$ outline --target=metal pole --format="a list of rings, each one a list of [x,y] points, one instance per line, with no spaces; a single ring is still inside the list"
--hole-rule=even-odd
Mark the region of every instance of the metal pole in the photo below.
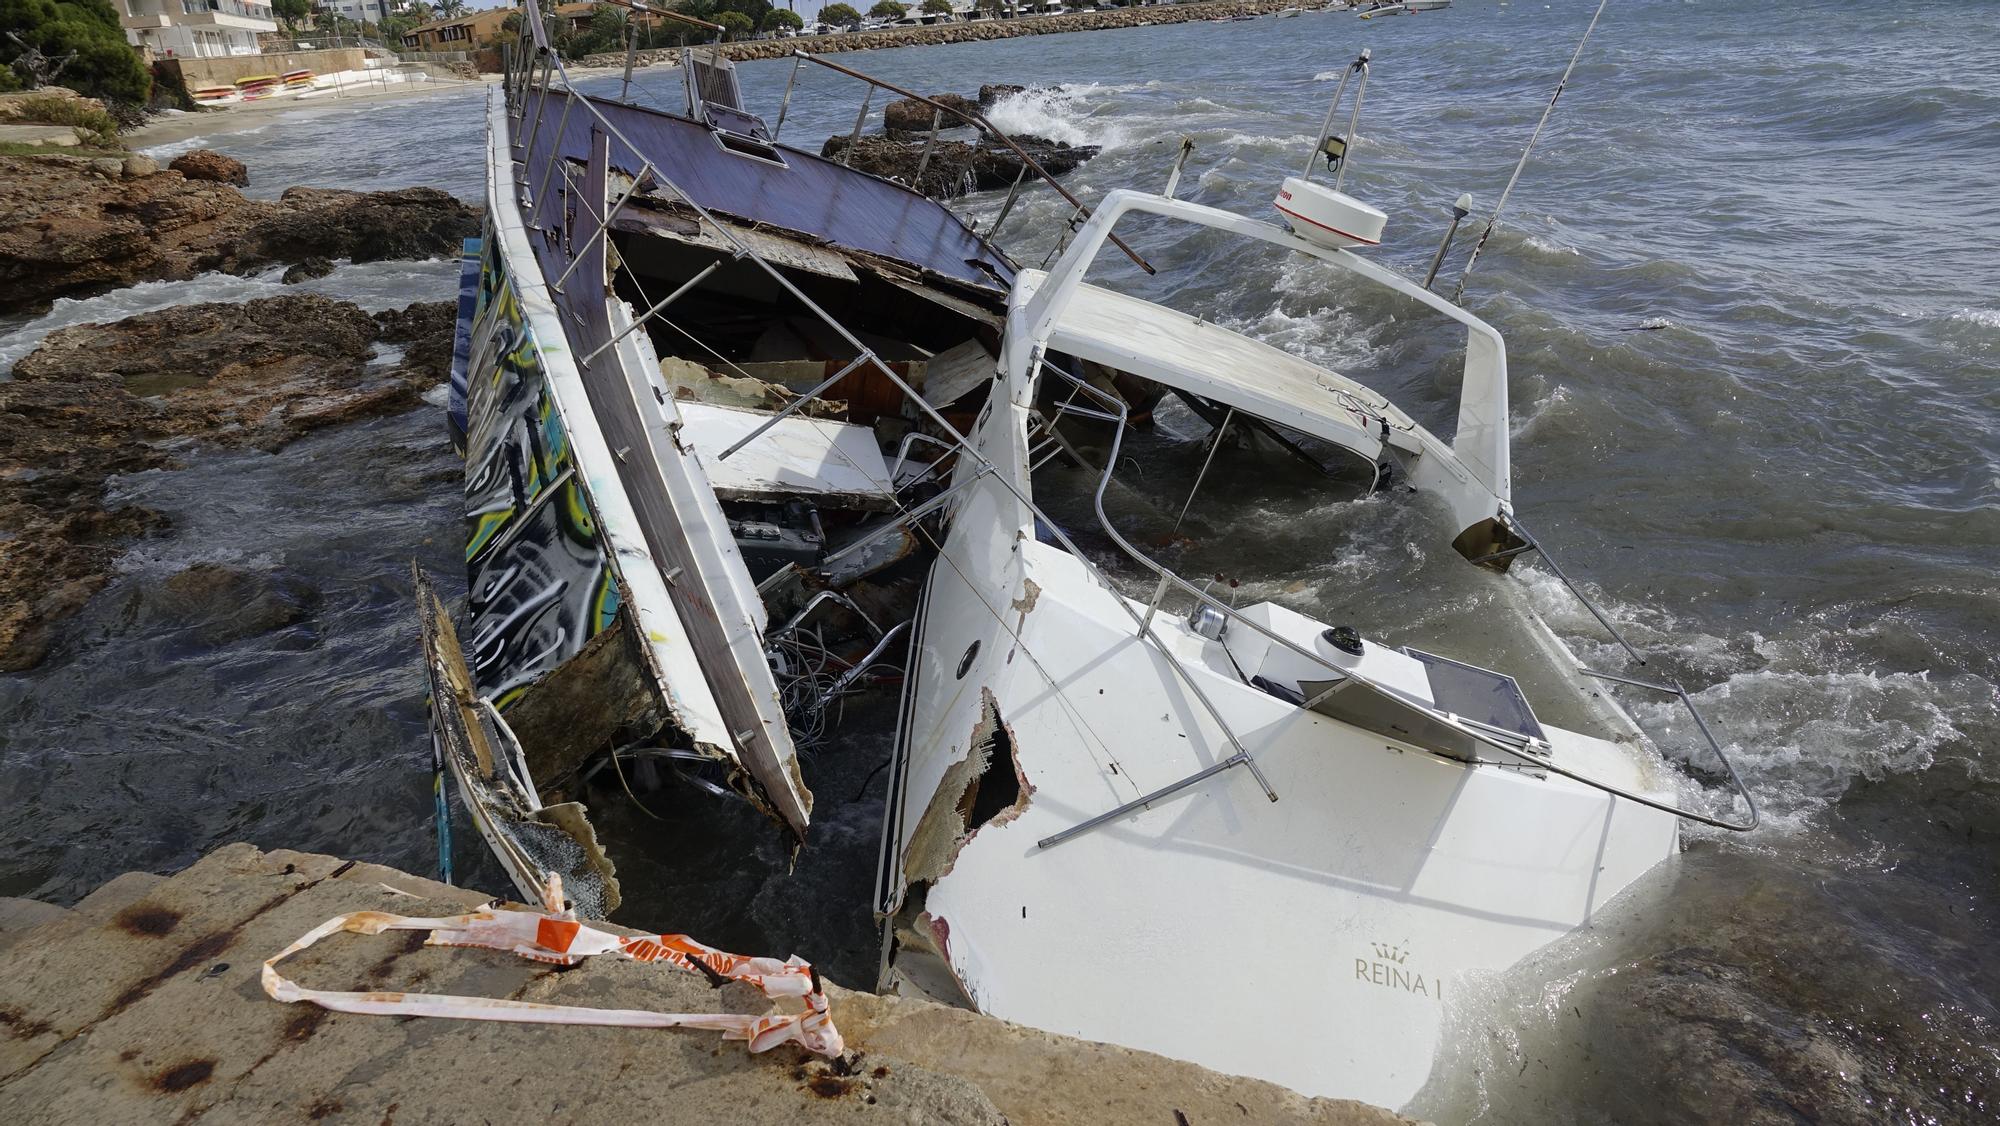
[[[793,69],[788,78],[786,89],[779,113],[772,131],[772,142],[775,144],[782,130],[787,115],[794,91],[795,85],[803,60],[795,58]]]
[[[867,91],[848,141],[848,145],[842,154],[840,163],[844,166],[851,166],[852,158],[867,119],[872,99],[873,88],[871,85]]]
[[[918,192],[923,192],[923,180],[937,142],[941,124],[942,111],[935,109],[928,139],[920,158],[920,162],[912,185]]]
[[[790,402],[786,406],[718,456],[718,460],[725,460],[750,442],[754,440],[822,394],[864,364],[876,359],[872,351],[864,351],[862,355],[806,393]]]
[[[1000,212],[989,229],[987,236],[989,241],[997,237],[1000,229],[1008,217],[1016,201],[1028,166],[1024,163],[1021,167]]]
[[[1230,757],[1217,762],[1189,776],[1048,837],[1040,839],[1037,843],[1038,848],[1047,849],[1104,824],[1149,807],[1154,803],[1234,767],[1242,765],[1251,767],[1254,773],[1256,769],[1246,752],[1240,751]]]
[[[724,263],[722,259],[711,263],[695,276],[653,306],[610,340],[601,345],[585,356],[582,361],[586,366],[599,354],[611,347],[642,325],[660,311],[704,280]]]
[[[566,87],[563,110],[540,185],[529,204],[538,212],[554,170],[564,160],[561,145],[566,133],[567,120],[577,96]]]
[[[1602,0],[1592,17],[1507,183],[1481,235],[1453,292],[1452,301],[1457,303],[1488,239],[1493,232],[1511,194],[1526,165],[1542,131],[1550,117],[1591,34],[1608,1]]]
[[[1366,50],[1358,64],[1361,76],[1357,89],[1356,99],[1352,106],[1345,140],[1346,149],[1338,163],[1333,187],[1336,192],[1340,190],[1350,166],[1357,140],[1358,120],[1370,74]]]
[[[627,20],[627,48],[622,79],[620,101],[630,104],[629,92],[636,59],[638,38],[636,25]]]
[[[1182,136],[1180,150],[1173,164],[1167,184],[1162,194],[1167,198],[1174,198],[1185,166],[1194,149],[1194,144],[1190,136]]]
[[[1300,175],[1302,179],[1309,179],[1332,127],[1333,121],[1344,94],[1345,89],[1351,77],[1365,62],[1368,57],[1368,51],[1364,50],[1361,56],[1344,71],[1334,97],[1323,120],[1323,124],[1312,150]]]
[[[1470,193],[1463,193],[1454,204],[1452,221],[1428,269],[1422,285],[1425,290],[1429,290],[1444,260],[1461,222],[1469,213],[1472,206],[1472,198]]]
[[[582,262],[594,245],[597,238],[606,236],[611,225],[631,198],[639,192],[640,182],[636,178],[626,192],[622,194],[597,227],[591,238],[575,256],[564,272],[550,288],[555,292],[562,293],[562,286]]]
[[[1177,532],[1194,500],[1216,454],[1219,449],[1228,425],[1233,419],[1235,409],[1232,405],[1228,410],[1223,420],[1215,429],[1209,449],[1188,497],[1171,531]]]

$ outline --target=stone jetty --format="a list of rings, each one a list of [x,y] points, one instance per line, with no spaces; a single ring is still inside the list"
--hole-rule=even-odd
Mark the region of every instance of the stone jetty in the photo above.
[[[593,1122],[1036,1124],[1199,1126],[1228,1123],[1394,1126],[1409,1120],[1357,1102],[1320,1099],[1143,1052],[1056,1036],[922,1000],[827,989],[848,1051],[828,1061],[786,1045],[755,1055],[713,1033],[352,1015],[270,1000],[259,983],[261,963],[328,918],[357,910],[440,917],[478,907],[487,897],[377,865],[239,844],[224,846],[170,879],[136,872],[114,879],[70,909],[0,898],[0,1120],[58,1126],[134,1122],[267,1123]],[[484,949],[430,947],[417,932],[334,936],[284,962],[285,974],[308,988],[469,994],[544,1003],[679,1012],[760,1012],[769,1002],[740,983],[714,990],[705,979],[663,966],[595,958],[567,970]]]
[[[1285,0],[1213,0],[1201,3],[1128,7],[1109,10],[880,29],[869,31],[728,43],[720,45],[724,56],[736,61],[788,57],[797,49],[816,54],[900,47],[974,42],[1025,36],[1115,29],[1266,15],[1290,8],[1307,6]],[[641,51],[636,62],[642,66],[678,62],[680,47]],[[623,53],[604,53],[585,57],[580,64],[587,67],[623,67]]]

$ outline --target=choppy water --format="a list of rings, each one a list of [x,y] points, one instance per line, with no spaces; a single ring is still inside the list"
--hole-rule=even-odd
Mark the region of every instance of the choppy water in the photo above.
[[[1468,291],[1467,304],[1507,334],[1514,378],[1516,503],[1666,674],[1690,684],[1768,812],[1765,830],[1746,839],[1691,832],[1684,856],[1595,930],[1464,996],[1449,1044],[1452,1072],[1413,1108],[1441,1121],[1990,1120],[2000,1075],[2000,962],[1992,917],[2000,881],[2000,578],[2000,306],[1993,230],[2000,226],[2000,28],[1977,0],[1886,7],[1613,1]],[[224,840],[318,849],[429,870],[428,762],[405,568],[413,555],[449,582],[456,577],[458,468],[424,413],[312,438],[276,455],[194,456],[190,469],[123,480],[119,493],[172,514],[176,531],[135,549],[44,670],[0,680],[0,894],[74,897],[121,869],[173,869]],[[880,52],[843,60],[919,89],[968,91],[983,81],[1062,85],[994,113],[1004,127],[1106,148],[1068,181],[1086,200],[1116,185],[1158,186],[1183,133],[1198,145],[1182,194],[1255,214],[1302,160],[1338,69],[1368,45],[1376,65],[1349,186],[1393,215],[1382,260],[1420,272],[1460,191],[1490,207],[1594,4],[1462,2],[1447,14],[1367,22],[1332,14]],[[704,822],[662,827],[627,809],[598,816],[614,840],[667,832],[696,870],[621,855],[635,923],[690,929],[723,944],[799,951],[856,979],[873,970],[864,899],[877,826],[866,747],[819,752],[820,835],[790,877],[774,846],[703,839]],[[1130,286],[1381,382],[1402,399],[1436,410],[1434,326],[1216,240],[1141,225],[1133,241],[1162,269],[1152,280],[1111,267]],[[322,113],[209,142],[249,163],[262,194],[296,182],[357,188],[429,183],[478,198],[480,95],[468,92]],[[1362,604],[1442,554],[1388,506],[1250,507],[1235,532],[1286,527],[1320,558],[1282,576],[1279,588],[1323,605]],[[159,579],[190,560],[220,560],[265,576],[285,623],[244,638],[170,599]],[[51,325],[275,288],[270,280],[217,279],[72,303],[0,340],[2,368]],[[350,266],[314,286],[378,305],[451,296],[452,266]],[[850,126],[858,90],[808,69],[785,134],[813,142]],[[1520,582],[1588,659],[1612,659],[1592,624],[1532,570]],[[1064,215],[1039,192],[1008,225],[1017,257],[1039,262]],[[745,65],[751,99],[774,107],[790,65]],[[1416,618],[1436,625],[1474,591],[1445,582]],[[673,105],[678,73],[641,73],[641,92]]]

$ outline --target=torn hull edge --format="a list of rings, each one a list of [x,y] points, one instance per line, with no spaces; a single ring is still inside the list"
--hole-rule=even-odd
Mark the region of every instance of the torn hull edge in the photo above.
[[[422,631],[426,674],[431,694],[430,735],[454,779],[467,812],[525,902],[537,902],[551,874],[558,875],[574,909],[589,918],[603,918],[620,906],[621,894],[614,867],[597,840],[580,804],[572,802],[545,806],[535,788],[519,744],[491,702],[478,694],[452,622],[426,574],[416,569],[415,582]]]
[[[475,294],[462,329],[467,341],[465,421],[468,611],[466,667],[472,692],[521,724],[525,787],[567,785],[583,759],[619,745],[615,738],[653,737],[688,747],[727,766],[732,787],[802,836],[810,800],[793,764],[747,763],[702,659],[625,485],[581,372],[578,355],[548,294],[542,265],[513,194],[506,117],[497,91],[489,108],[488,209]],[[496,841],[483,823],[482,832],[519,881],[513,845]],[[464,794],[477,819],[484,798],[475,784]],[[580,835],[591,835],[581,806],[571,805]],[[572,681],[584,682],[591,707],[579,707]]]

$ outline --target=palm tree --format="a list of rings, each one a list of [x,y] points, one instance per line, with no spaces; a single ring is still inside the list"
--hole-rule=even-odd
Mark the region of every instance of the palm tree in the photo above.
[[[466,7],[465,0],[439,0],[438,11],[446,18],[456,18],[464,14]]]
[[[420,23],[430,22],[434,14],[434,10],[426,0],[411,0],[406,9],[408,14]]]

